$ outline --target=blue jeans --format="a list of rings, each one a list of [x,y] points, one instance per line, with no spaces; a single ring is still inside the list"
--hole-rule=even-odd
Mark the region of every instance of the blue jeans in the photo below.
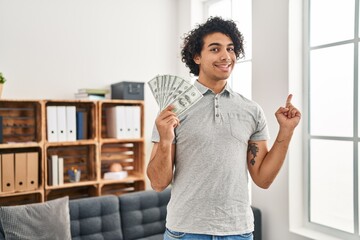
[[[174,231],[167,229],[166,230],[164,234],[164,240],[180,240],[178,239],[185,240],[253,240],[253,235],[254,234],[250,233],[239,235],[219,236],[206,235],[204,234],[194,234],[179,232]]]

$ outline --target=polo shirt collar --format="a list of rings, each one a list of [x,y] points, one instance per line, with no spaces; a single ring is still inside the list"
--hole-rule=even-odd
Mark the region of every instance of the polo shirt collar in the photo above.
[[[207,92],[212,90],[202,84],[197,80],[194,82],[194,86],[204,95]],[[233,95],[234,93],[232,89],[231,88],[227,82],[225,86],[225,87],[221,93],[220,94],[226,93],[230,95]]]

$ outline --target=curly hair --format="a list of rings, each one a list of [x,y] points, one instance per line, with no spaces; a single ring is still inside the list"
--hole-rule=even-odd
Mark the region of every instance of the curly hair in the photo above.
[[[195,63],[193,59],[195,55],[200,55],[202,48],[204,44],[204,37],[210,34],[218,32],[222,33],[230,37],[234,44],[234,51],[237,59],[244,57],[243,40],[243,36],[238,29],[235,22],[232,20],[225,20],[220,17],[210,17],[206,22],[200,25],[196,25],[198,27],[192,30],[185,36],[182,51],[181,49],[182,60],[189,69],[191,73],[198,77],[199,73],[199,66]]]

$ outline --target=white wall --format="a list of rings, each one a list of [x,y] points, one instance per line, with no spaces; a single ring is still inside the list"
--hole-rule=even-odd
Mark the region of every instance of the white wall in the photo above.
[[[4,86],[3,98],[18,99],[71,99],[79,88],[97,88],[108,87],[113,83],[124,81],[141,81],[146,82],[158,74],[177,74],[179,57],[177,7],[177,0],[133,0],[129,1],[121,0],[0,0],[0,70],[8,80]],[[158,110],[156,102],[145,84],[145,117],[146,157],[148,158],[151,146],[150,138],[152,125]]]
[[[198,1],[190,0],[66,0],[0,0],[0,72],[4,73],[8,80],[2,97],[16,99],[70,99],[78,88],[91,88],[106,87],[113,83],[125,80],[132,81],[147,81],[157,74],[171,73],[186,77],[190,76],[180,60],[180,37],[192,27],[195,21],[192,10]],[[277,125],[274,115],[275,110],[285,102],[289,87],[288,80],[288,0],[253,0],[253,67],[253,97],[263,108],[268,119],[272,140],[277,134]],[[274,183],[267,191],[253,186],[253,204],[262,210],[263,236],[264,240],[307,240],[289,232],[288,171],[288,159]],[[146,160],[149,156],[151,147],[150,137],[152,125],[158,110],[157,105],[146,85],[145,101],[146,152]]]
[[[253,99],[259,103],[263,108],[267,117],[271,136],[272,138],[269,142],[269,148],[277,136],[278,126],[274,113],[280,106],[285,104],[286,97],[289,93],[289,28],[289,5],[288,0],[275,0],[271,1],[259,0],[253,0]],[[304,238],[289,232],[289,186],[288,182],[289,174],[289,162],[292,158],[288,158],[284,164],[279,174],[269,189],[263,190],[255,186],[252,189],[253,205],[261,209],[262,212],[263,236],[266,240],[305,240],[309,238]],[[294,95],[294,101],[298,102],[295,98],[302,97]]]

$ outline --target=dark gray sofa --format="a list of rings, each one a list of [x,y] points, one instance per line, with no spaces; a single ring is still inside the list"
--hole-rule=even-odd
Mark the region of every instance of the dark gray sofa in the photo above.
[[[130,193],[119,196],[111,195],[78,199],[69,201],[71,228],[72,240],[162,240],[165,229],[166,206],[170,198],[170,189],[167,189],[162,192],[158,193],[152,190]],[[253,208],[255,219],[255,225],[254,240],[261,240],[261,213],[259,209]],[[0,239],[4,239],[3,231],[0,226]]]

